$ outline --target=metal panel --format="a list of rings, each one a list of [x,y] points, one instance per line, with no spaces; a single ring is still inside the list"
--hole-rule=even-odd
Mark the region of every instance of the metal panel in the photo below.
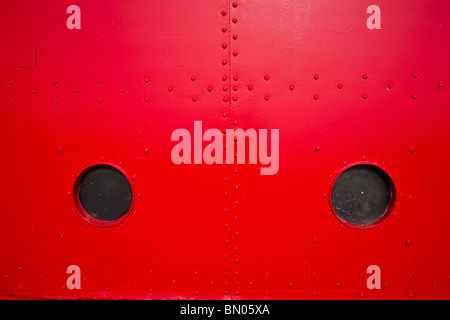
[[[285,299],[448,299],[450,295],[448,244],[446,204],[450,138],[447,102],[449,77],[448,15],[450,2],[427,0],[377,1],[381,11],[381,29],[368,29],[370,1],[322,1],[300,0],[272,1],[179,1],[76,1],[80,11],[80,29],[69,29],[65,21],[73,18],[67,4],[48,1],[33,2],[24,0],[6,3],[0,17],[1,42],[0,77],[0,166],[4,169],[0,191],[3,207],[0,234],[0,298]],[[175,129],[188,129],[195,148],[194,121],[201,121],[203,133],[208,129],[254,129],[259,138],[265,128],[271,138],[274,129],[279,129],[279,170],[273,175],[261,175],[261,167],[266,167],[259,157],[256,164],[231,164],[174,164],[170,155],[177,142],[170,139]],[[344,168],[360,163],[381,166],[394,181],[396,197],[392,214],[374,227],[362,230],[342,223],[332,212],[330,201],[332,183]],[[78,176],[89,166],[101,163],[117,166],[130,178],[134,196],[133,208],[123,221],[111,226],[92,225],[81,216],[72,195]],[[24,47],[36,49],[34,68],[18,68],[17,59]],[[68,266],[80,267],[80,289],[70,286]],[[378,290],[368,285],[372,265],[379,266],[381,286]]]

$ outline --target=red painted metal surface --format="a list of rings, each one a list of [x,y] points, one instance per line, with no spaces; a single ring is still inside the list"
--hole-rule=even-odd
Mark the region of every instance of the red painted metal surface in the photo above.
[[[368,29],[366,11],[373,1],[224,1],[118,1],[34,2],[25,0],[5,3],[0,14],[0,146],[2,222],[0,228],[0,294],[2,298],[279,299],[450,299],[447,183],[449,179],[450,143],[448,100],[450,84],[449,1],[375,1],[381,10],[381,29]],[[279,129],[279,171],[273,175],[260,175],[260,164],[173,164],[171,132],[182,127],[194,134],[194,121],[202,121],[203,129]],[[342,168],[361,162],[379,165],[392,177],[397,195],[392,213],[376,227],[362,230],[343,225],[332,212],[329,199],[332,183]],[[74,200],[74,184],[81,171],[98,162],[120,167],[130,179],[135,196],[131,213],[117,225],[106,227],[93,226],[78,213]],[[81,289],[71,289],[66,286],[68,266],[80,266]],[[71,3],[80,7],[80,29],[69,29],[65,23],[72,15],[65,12]],[[367,288],[368,266],[380,266],[381,289]]]

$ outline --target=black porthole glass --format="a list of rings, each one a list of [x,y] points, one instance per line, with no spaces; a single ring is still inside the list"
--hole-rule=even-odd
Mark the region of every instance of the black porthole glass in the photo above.
[[[393,187],[392,181],[386,172],[374,165],[360,164],[351,167],[342,172],[335,181],[332,188],[331,197],[331,204],[336,215],[343,221],[350,224],[361,227],[371,225],[383,219],[387,214],[392,205],[391,204],[395,197]]]
[[[79,202],[82,208],[87,214],[96,219],[104,221],[114,221],[126,215],[131,209],[133,197],[132,189],[129,181],[125,175],[119,170],[109,165],[95,165],[87,170],[81,177],[78,183],[77,190]]]

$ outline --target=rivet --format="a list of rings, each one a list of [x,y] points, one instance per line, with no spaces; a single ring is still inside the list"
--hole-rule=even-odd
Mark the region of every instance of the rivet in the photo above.
[[[413,94],[415,95],[412,95],[412,99],[417,99],[417,95]]]
[[[291,282],[289,282],[288,285],[291,289],[293,287],[293,283]]]
[[[83,280],[84,281],[86,282],[88,278],[86,277],[84,277]]]
[[[103,101],[102,98],[99,98],[98,101],[100,103],[104,102]]]
[[[239,185],[235,185],[234,188],[235,190],[239,190]]]
[[[64,240],[65,237],[64,234],[61,234],[60,236],[61,240]]]
[[[222,76],[222,81],[226,81],[227,80],[227,76],[223,75],[225,76]]]
[[[319,79],[319,75],[315,74],[317,75],[314,75],[314,80],[318,80]]]
[[[336,282],[336,287],[340,288],[339,287],[341,286],[340,282]]]
[[[238,36],[236,35],[234,35],[232,36],[233,40],[237,40]]]
[[[122,93],[125,93],[126,91],[125,87],[124,89],[123,87],[121,90]]]
[[[239,200],[235,200],[235,205],[238,205],[239,204]]]
[[[53,83],[54,84],[56,85],[58,82],[57,80],[54,80]]]
[[[366,160],[366,156],[362,156],[362,160],[365,161]]]
[[[224,86],[223,89],[224,92],[228,90],[228,87],[226,86]]]
[[[236,221],[238,221],[238,216],[235,216],[234,219]]]
[[[71,196],[71,192],[68,192],[67,195],[69,198]]]
[[[289,88],[291,91],[294,90],[294,86],[292,85],[291,84]]]
[[[398,175],[394,175],[394,180],[398,180]]]
[[[342,89],[343,87],[342,83],[341,85],[340,83],[337,87],[338,89]]]
[[[403,193],[399,193],[399,199],[403,199],[404,197]]]
[[[23,269],[22,265],[21,267],[20,265],[18,268],[19,271],[22,271]]]
[[[228,193],[226,191],[224,194],[224,197],[228,197]]]
[[[327,196],[327,193],[323,193],[322,197],[323,195],[323,198],[327,198],[328,194]]]
[[[58,100],[54,100],[54,104],[58,104]]]
[[[225,254],[224,257],[224,259],[228,259],[228,254]]]
[[[319,98],[318,94],[317,96],[316,94],[314,97],[315,100],[318,100]]]
[[[384,282],[383,285],[384,288],[388,287],[388,283],[386,282]]]
[[[222,29],[223,34],[224,33],[228,30],[224,27]]]
[[[19,288],[21,290],[25,287],[22,285],[20,285]]]
[[[145,102],[148,102],[149,100],[148,96],[147,98],[146,96],[144,99]]]
[[[227,208],[226,209],[225,207],[224,212],[226,215],[229,211],[229,209]]]
[[[7,273],[5,276],[5,279],[9,279],[9,275]]]
[[[225,65],[227,64],[227,62],[224,58],[224,60],[222,60],[222,64]]]
[[[226,277],[228,276],[228,272],[225,271],[224,274],[225,278]]]
[[[411,245],[411,241],[410,240],[406,240],[405,243],[406,246],[410,246]]]
[[[226,11],[223,11],[221,12],[222,16],[226,16]]]
[[[102,83],[102,79],[99,79],[98,82],[100,85]]]
[[[264,277],[267,278],[268,278],[269,274],[268,272],[265,272]]]
[[[345,228],[344,224],[341,224],[340,226],[341,230],[344,230]]]
[[[393,88],[393,84],[388,84],[388,89],[392,89]]]
[[[147,243],[150,243],[151,239],[150,237],[147,237],[146,240]]]
[[[239,170],[238,172],[238,169],[235,169],[234,172],[236,174],[238,174]]]
[[[408,279],[412,279],[413,277],[414,276],[410,273],[407,275]]]
[[[360,298],[364,298],[364,294],[362,293],[359,294]]]
[[[197,272],[196,270],[194,273],[194,276],[198,276],[199,274],[198,270]]]
[[[239,286],[239,282],[235,282],[235,286]]]
[[[77,88],[75,92],[77,93],[75,94],[77,94],[81,93],[80,92],[79,88],[78,90]]]
[[[228,182],[228,178],[225,177],[223,180],[225,184],[226,183]]]
[[[172,280],[172,285],[175,285],[176,284],[176,280]]]
[[[362,77],[362,79],[367,79],[368,75],[367,77],[367,74],[363,74]]]
[[[14,104],[14,100],[12,98],[10,101],[10,104]]]
[[[233,23],[237,23],[237,18],[233,18],[232,21]]]
[[[233,51],[233,56],[237,56],[238,54],[238,52],[237,51]]]
[[[443,84],[441,83],[439,83],[438,86],[439,88],[443,88]]]
[[[360,235],[362,236],[364,234],[362,230],[360,230]],[[380,229],[380,231],[381,231],[381,230]]]
[[[433,283],[432,286],[433,289],[437,289],[438,288],[437,284]]]
[[[58,147],[57,151],[61,153],[62,152],[62,148],[60,147]]]
[[[101,156],[100,160],[103,161],[105,160],[105,157],[103,156]]]
[[[41,276],[40,279],[42,281],[46,278],[43,276]]]
[[[122,161],[119,161],[118,164],[120,167],[124,164],[123,163]]]
[[[264,78],[264,80],[268,81],[269,79],[269,75],[265,75]]]
[[[368,97],[365,93],[362,97],[363,99],[367,99]]]
[[[120,225],[121,230],[122,229],[124,228],[124,224],[122,222]]]
[[[319,152],[320,151],[320,147],[318,146],[316,146],[315,149],[316,152]]]
[[[317,244],[318,241],[316,237],[312,237],[314,238],[312,240],[314,244]]]
[[[35,92],[37,91],[33,90],[30,92],[34,95],[37,93]]]
[[[269,292],[267,290],[265,293],[265,296],[268,296],[269,294]]]
[[[248,284],[248,286],[253,286],[253,282],[251,280]]]
[[[145,153],[149,153],[149,149],[147,147],[144,151]]]
[[[267,102],[270,98],[269,96],[265,96],[264,98]]]
[[[10,80],[12,81],[9,81],[9,84],[12,85],[14,84],[14,81]]]
[[[418,74],[416,73],[414,73],[413,76],[413,78],[418,78]]]
[[[316,272],[312,272],[311,275],[311,277],[316,277],[317,276]]]
[[[191,81],[195,81],[196,79],[196,77],[195,76],[191,76]]]
[[[238,76],[234,75],[236,76],[233,76],[233,80],[236,81],[238,80]]]
[[[137,198],[141,199],[139,198],[141,198],[141,193],[137,193]]]
[[[236,251],[240,250],[239,249],[239,247],[237,246],[233,249]]]
[[[224,240],[225,245],[229,244],[229,240],[227,239]]]
[[[236,237],[239,236],[239,232],[236,231],[235,234]]]
[[[310,294],[313,296],[316,296],[316,293],[314,291]]]
[[[252,85],[248,85],[248,89],[250,92],[253,88],[253,86]]]
[[[208,92],[211,92],[212,91],[212,87],[210,86],[207,87]]]
[[[195,97],[192,97],[192,101],[195,102],[197,101],[197,97],[193,96]]]
[[[237,86],[233,86],[233,90],[236,91],[238,90],[238,87]]]
[[[223,43],[222,46],[223,49],[226,49],[227,48],[227,44],[225,43]]]
[[[412,153],[415,151],[414,147],[410,147],[409,151]]]
[[[234,261],[236,262],[234,263],[236,263],[240,262],[239,261],[238,257],[237,259],[236,257]]]
[[[210,283],[211,286],[214,286],[215,283],[213,279]]]
[[[228,101],[228,96],[224,96],[223,101],[226,102]]]
[[[380,164],[381,166],[385,166],[385,161],[381,161]]]
[[[235,9],[238,5],[235,1],[232,5]]]
[[[148,77],[147,79],[146,77],[144,80],[145,83],[148,83],[149,81]]]
[[[383,229],[382,225],[381,227],[380,225],[378,228],[379,231],[382,231]]]
[[[410,292],[407,294],[408,298],[411,298],[412,297],[412,293]]]

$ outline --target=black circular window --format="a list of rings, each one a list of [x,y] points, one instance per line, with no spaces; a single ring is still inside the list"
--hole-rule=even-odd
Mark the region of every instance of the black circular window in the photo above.
[[[342,172],[335,181],[332,187],[331,198],[331,205],[338,218],[347,223],[361,227],[371,225],[377,222],[381,222],[387,215],[392,206],[392,204],[395,199],[392,181],[386,172],[374,165],[360,164],[351,167]]]
[[[132,188],[128,179],[119,169],[109,165],[96,165],[91,167],[81,174],[75,186],[79,202],[78,204],[84,212],[95,219],[108,222],[115,221],[123,217],[131,210],[133,198]]]

